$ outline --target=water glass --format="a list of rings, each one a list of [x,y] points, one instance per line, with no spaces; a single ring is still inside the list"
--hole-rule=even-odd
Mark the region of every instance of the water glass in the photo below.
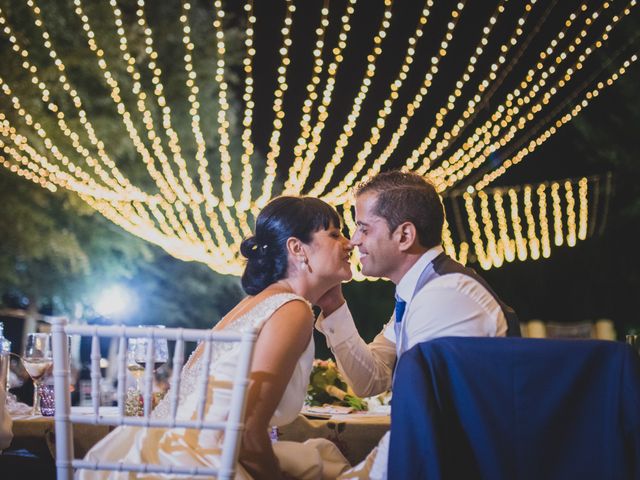
[[[38,415],[41,413],[39,404],[40,400],[39,390],[46,375],[50,372],[53,362],[52,354],[51,337],[50,333],[30,333],[27,337],[24,353],[22,357],[23,364],[26,370],[32,379],[34,384],[34,397],[32,415]]]

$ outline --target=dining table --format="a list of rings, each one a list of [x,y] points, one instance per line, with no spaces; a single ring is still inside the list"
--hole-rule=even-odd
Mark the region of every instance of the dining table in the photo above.
[[[277,429],[277,440],[297,441],[301,442],[313,438],[326,438],[335,443],[352,465],[359,464],[376,445],[385,432],[389,430],[390,418],[388,414],[371,412],[353,412],[328,415],[307,414],[300,413],[294,421]],[[16,451],[27,452],[46,462],[49,461],[53,464],[55,457],[55,426],[53,417],[26,415],[18,415],[13,418],[13,441],[7,451]],[[115,427],[103,425],[85,424],[73,424],[74,454],[76,458],[82,458],[94,445],[108,434]],[[115,407],[101,407],[101,413],[107,415],[111,411],[115,412]],[[77,413],[81,413],[84,407],[71,407]]]

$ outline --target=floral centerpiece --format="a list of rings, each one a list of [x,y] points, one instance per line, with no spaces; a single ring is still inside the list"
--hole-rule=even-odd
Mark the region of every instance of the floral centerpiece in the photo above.
[[[319,360],[314,360],[312,370],[310,376],[310,381],[307,391],[306,404],[312,406],[321,406],[327,404],[351,407],[355,410],[367,410],[367,403],[362,399],[356,396],[351,390],[343,379],[338,371],[336,363],[332,360]]]

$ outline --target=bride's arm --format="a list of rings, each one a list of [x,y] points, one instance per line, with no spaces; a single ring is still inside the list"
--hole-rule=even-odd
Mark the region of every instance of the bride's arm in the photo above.
[[[264,326],[257,339],[251,371],[251,379],[248,393],[246,425],[240,452],[240,462],[254,479],[269,479],[280,478],[282,474],[268,435],[269,422],[283,395],[297,363],[308,344],[312,331],[313,317],[307,305],[300,301],[292,301],[277,310]]]

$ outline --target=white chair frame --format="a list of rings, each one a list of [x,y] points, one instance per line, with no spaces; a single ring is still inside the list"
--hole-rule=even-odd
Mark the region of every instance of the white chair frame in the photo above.
[[[53,368],[55,399],[56,466],[58,480],[72,480],[74,469],[83,469],[173,474],[196,476],[203,475],[214,476],[220,479],[232,479],[235,474],[242,436],[251,363],[257,334],[255,330],[243,333],[193,329],[109,326],[67,325],[67,319],[53,319],[52,332]],[[127,425],[157,428],[185,428],[219,430],[224,431],[220,468],[181,467],[148,464],[98,463],[74,459],[73,448],[73,423],[116,426]],[[205,341],[204,358],[207,364],[211,364],[212,342],[239,342],[241,350],[234,381],[229,383],[232,391],[229,415],[227,421],[212,422],[204,419],[207,394],[199,399],[196,421],[176,419],[179,399],[180,376],[183,365],[185,341]],[[145,368],[144,409],[144,416],[125,416],[126,379],[127,371],[127,342],[128,338],[163,338],[176,341],[173,359],[173,371],[170,386],[170,415],[166,418],[151,418],[153,366],[153,346],[147,350],[147,360]],[[69,335],[92,336],[91,366],[92,414],[75,415],[71,413],[70,388]],[[118,338],[117,398],[118,414],[105,416],[100,414],[100,349],[99,338]],[[207,392],[211,373],[205,368],[197,383],[202,392]]]

